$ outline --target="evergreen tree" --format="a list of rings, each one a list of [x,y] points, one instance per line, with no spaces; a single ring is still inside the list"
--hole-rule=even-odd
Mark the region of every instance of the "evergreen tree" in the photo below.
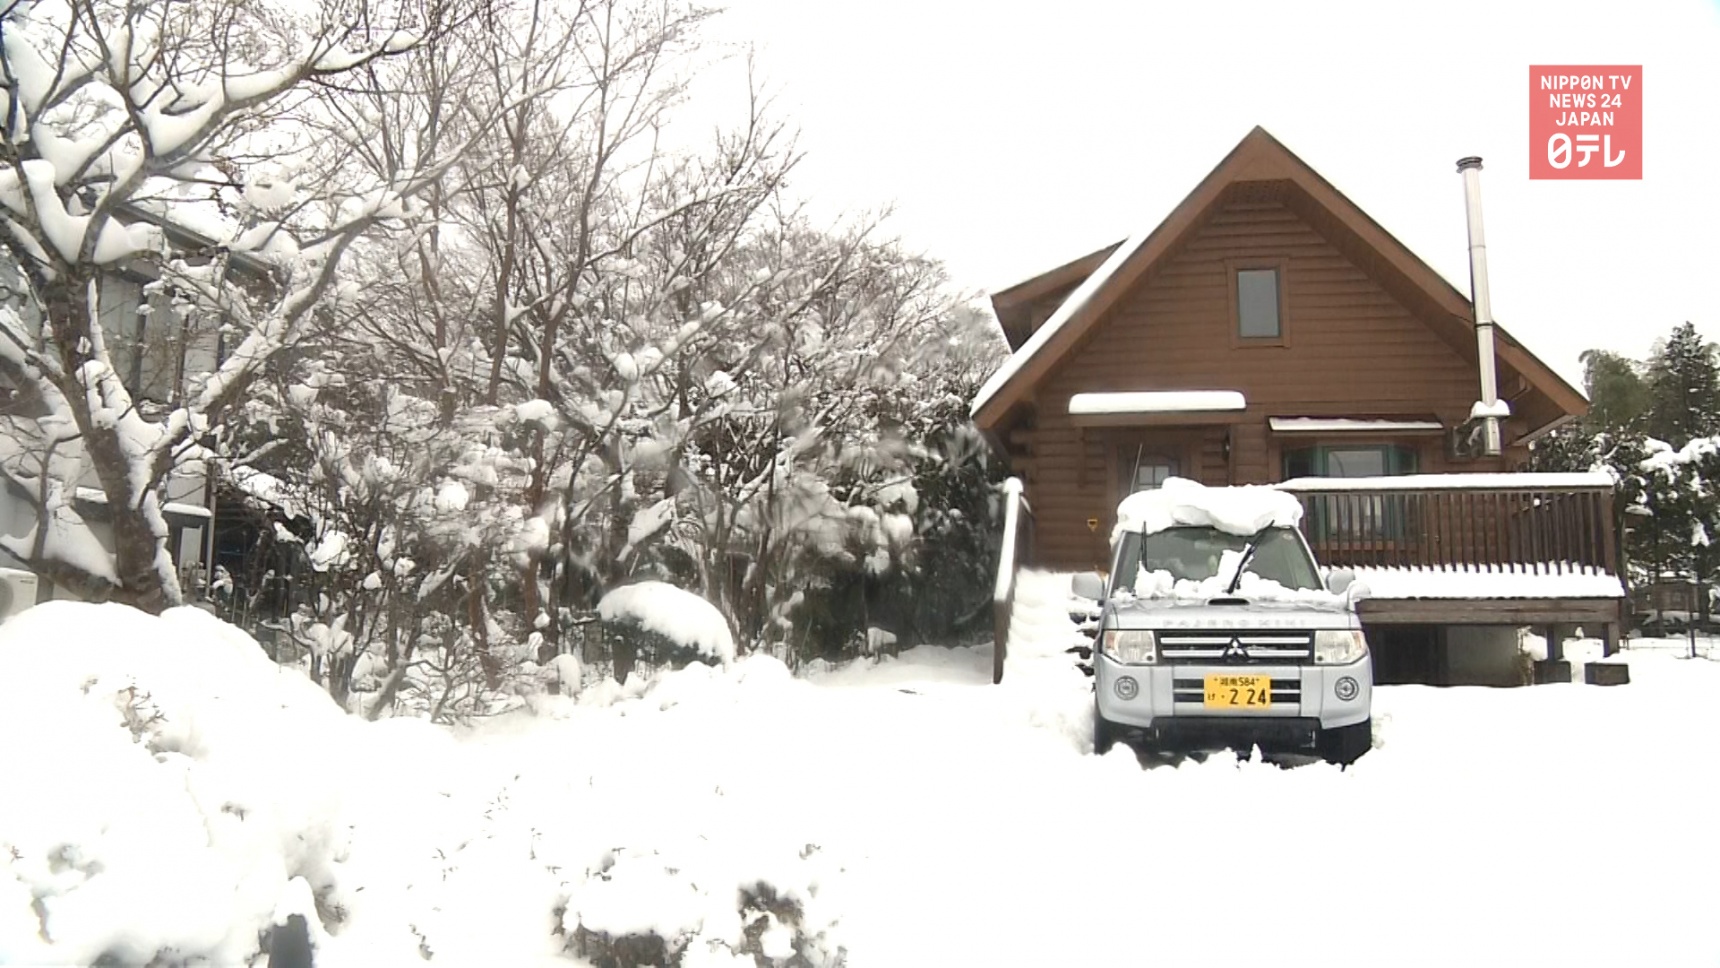
[[[1669,337],[1657,343],[1647,366],[1648,411],[1645,417],[1645,429],[1652,436],[1680,449],[1694,438],[1720,434],[1720,359],[1715,344],[1703,339],[1692,324],[1687,322],[1673,330]]]
[[[1648,387],[1637,362],[1613,352],[1602,350],[1588,350],[1580,358],[1584,366],[1585,389],[1591,403],[1586,423],[1593,432],[1617,433],[1634,428],[1643,417],[1649,406]]]

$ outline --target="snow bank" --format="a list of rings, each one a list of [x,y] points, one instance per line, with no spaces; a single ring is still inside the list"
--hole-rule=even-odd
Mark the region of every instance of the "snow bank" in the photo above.
[[[155,618],[125,606],[49,602],[0,626],[0,762],[5,762],[8,790],[0,806],[0,964],[93,963],[105,955],[121,964],[144,964],[166,947],[228,965],[244,963],[294,875],[316,873],[328,837],[335,785],[307,780],[326,774],[318,759],[345,744],[351,723],[324,692],[296,672],[280,670],[250,638],[198,609],[185,608]],[[40,932],[30,915],[40,909]]]
[[[1177,526],[1211,526],[1232,534],[1251,535],[1269,526],[1296,527],[1304,514],[1301,504],[1292,494],[1274,487],[1251,485],[1211,488],[1191,480],[1173,477],[1157,489],[1137,492],[1124,499],[1117,509],[1117,523],[1112,535],[1113,544],[1124,534],[1137,531],[1151,533]]]
[[[748,946],[745,929],[764,913],[743,903],[749,891],[778,899],[768,946],[822,965],[834,963],[838,862],[813,845],[826,838],[763,806],[788,802],[798,780],[755,744],[774,718],[815,692],[773,659],[752,657],[724,671],[701,665],[665,675],[613,706],[575,706],[556,721],[517,715],[477,731],[454,732],[411,718],[370,723],[346,715],[299,672],[275,667],[252,639],[197,609],[179,609],[156,618],[123,606],[53,603],[35,608],[0,627],[0,761],[6,765],[6,792],[0,799],[0,964],[257,964],[259,933],[293,912],[307,916],[319,968],[419,965],[427,959],[458,965],[565,965],[578,932],[653,932],[702,963]],[[723,752],[745,751],[745,768]]]
[[[410,719],[366,724],[345,716],[296,673],[276,671],[248,638],[193,610],[153,618],[119,607],[48,603],[0,627],[0,964],[258,964],[257,931],[281,914],[306,913],[320,968],[489,965],[566,968],[577,932],[653,931],[684,953],[682,965],[738,965],[752,925],[764,950],[812,966],[1213,964],[1215,937],[1239,952],[1273,951],[1273,965],[1366,968],[1376,965],[1689,965],[1713,963],[1712,898],[1700,873],[1720,867],[1720,830],[1687,816],[1720,782],[1712,746],[1720,651],[1706,638],[1692,660],[1682,640],[1628,643],[1631,685],[1606,689],[1570,684],[1525,689],[1382,687],[1375,691],[1375,750],[1347,773],[1317,762],[1291,769],[1228,754],[1147,769],[1125,749],[1091,755],[1091,685],[1064,651],[1076,640],[1067,575],[1022,572],[1007,677],[991,686],[989,649],[921,649],[803,681],[767,656],[678,670],[611,706],[572,705],[554,721],[518,713],[458,733]],[[1237,917],[1235,865],[1213,863],[1212,836],[1094,838],[1093,813],[1169,818],[1234,818],[1240,803],[1259,817],[1332,818],[1343,843],[1366,845],[1365,855],[1333,854],[1364,888],[1343,894],[1344,944],[1285,945],[1282,919]],[[1605,931],[1529,931],[1526,898],[1551,910],[1599,912]],[[1142,932],[1141,871],[1176,870],[1180,889],[1152,897],[1154,919],[1177,930]],[[763,885],[799,910],[799,929],[745,901]],[[1616,832],[1628,849],[1586,849],[1598,827]]]
[[[735,659],[735,645],[726,619],[717,608],[698,595],[670,584],[657,581],[645,581],[616,588],[605,594],[598,607],[600,618],[608,622],[626,621],[662,635],[679,645],[692,649],[704,656],[724,662]]]

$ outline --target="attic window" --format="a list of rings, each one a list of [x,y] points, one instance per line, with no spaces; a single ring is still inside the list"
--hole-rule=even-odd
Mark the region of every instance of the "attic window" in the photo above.
[[[1235,271],[1235,303],[1239,336],[1245,340],[1277,340],[1282,338],[1279,274],[1277,268],[1246,268]]]

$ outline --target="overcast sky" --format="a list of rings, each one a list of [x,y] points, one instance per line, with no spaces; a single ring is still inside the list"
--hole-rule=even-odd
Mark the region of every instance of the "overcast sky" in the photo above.
[[[1493,301],[1499,322],[1580,387],[1579,352],[1599,346],[1642,357],[1654,339],[1685,319],[1720,338],[1720,1],[1668,0],[1637,3],[1550,2],[1322,3],[1062,0],[1057,5],[959,0],[732,0],[714,28],[720,39],[756,43],[757,65],[809,153],[796,186],[829,212],[894,207],[892,226],[911,246],[946,262],[960,285],[997,290],[1157,223],[1256,123],[1264,126],[1464,292],[1469,291],[1463,197],[1455,159],[1481,154]],[[1528,180],[1528,69],[1531,64],[1643,64],[1644,176],[1640,182]]]

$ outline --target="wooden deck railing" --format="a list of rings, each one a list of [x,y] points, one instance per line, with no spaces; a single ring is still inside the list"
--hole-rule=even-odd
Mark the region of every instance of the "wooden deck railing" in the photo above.
[[[1305,508],[1302,529],[1321,564],[1339,567],[1441,567],[1491,565],[1552,574],[1594,569],[1623,576],[1613,487],[1598,483],[1569,483],[1589,475],[1485,475],[1471,487],[1461,475],[1440,483],[1436,475],[1404,479],[1404,486],[1394,486],[1387,477],[1366,482],[1305,479],[1279,485],[1297,495]]]
[[[1032,512],[1024,496],[1023,482],[1012,476],[1004,482],[1005,509],[1004,524],[993,600],[994,618],[994,684],[1002,682],[1019,570],[1026,557],[1031,538]]]

